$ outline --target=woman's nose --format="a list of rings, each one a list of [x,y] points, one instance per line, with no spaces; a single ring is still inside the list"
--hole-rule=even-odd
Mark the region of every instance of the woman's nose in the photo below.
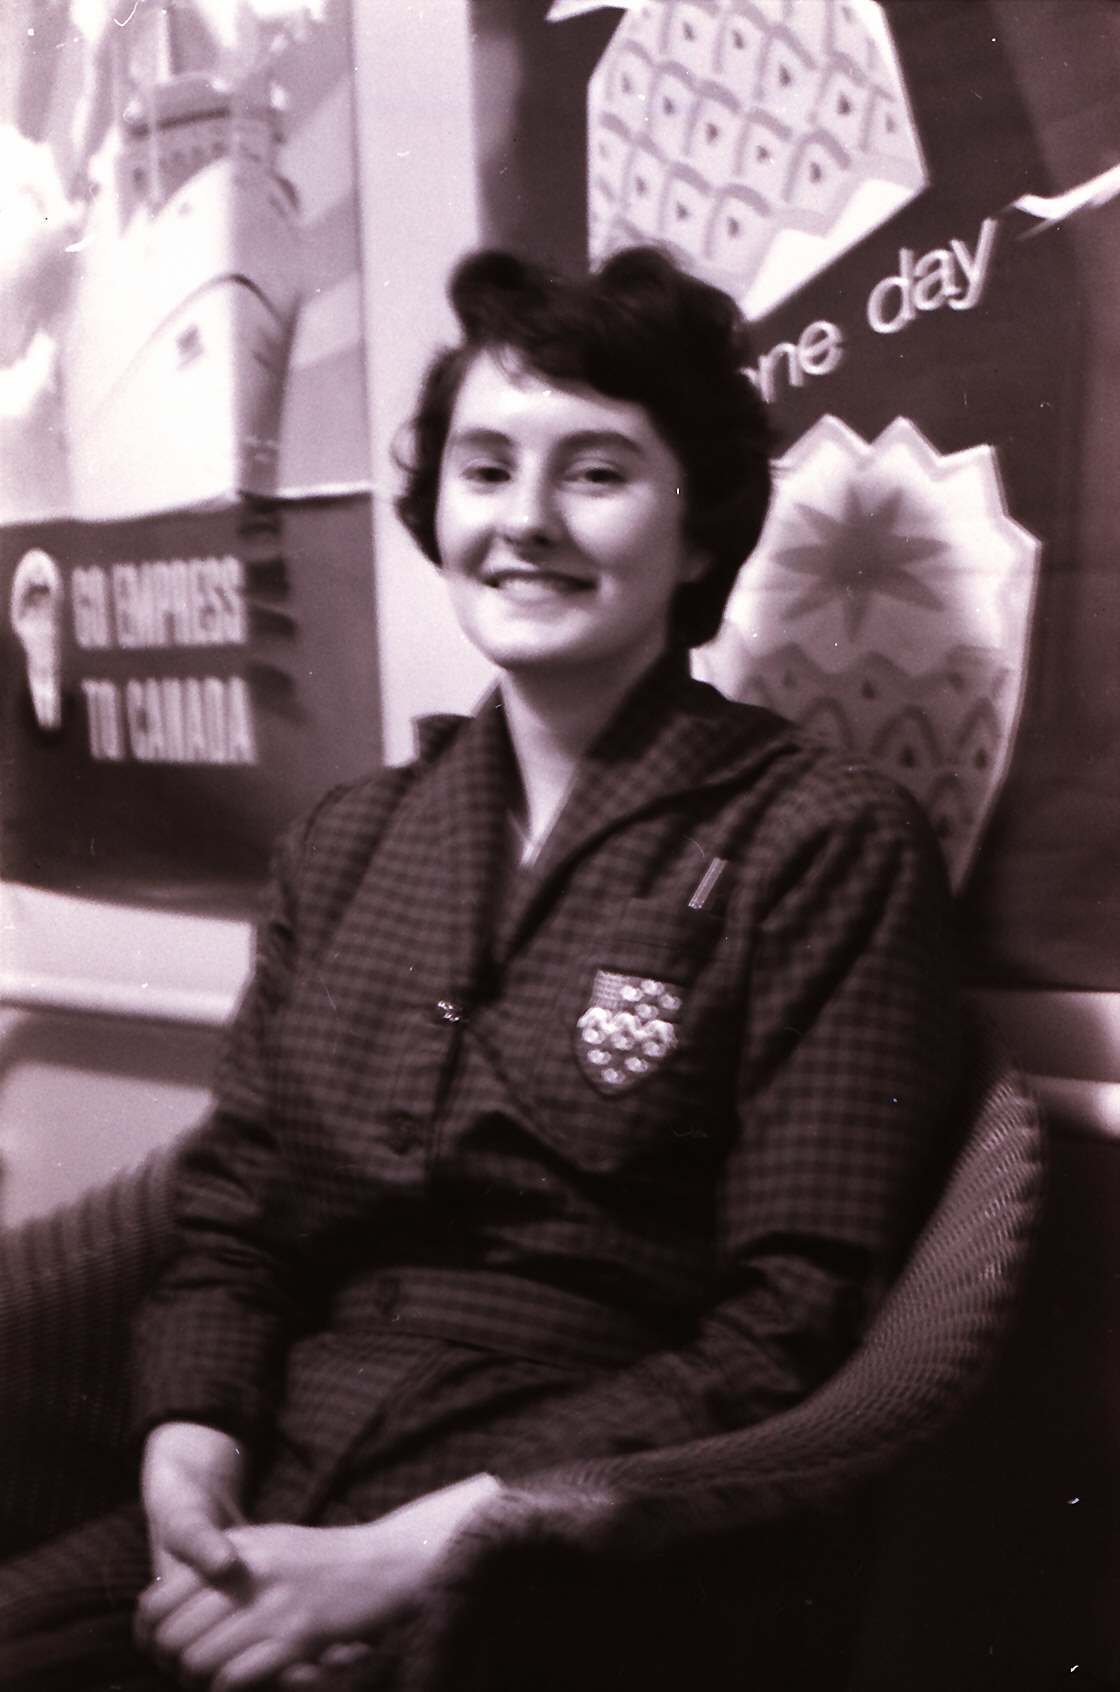
[[[511,484],[502,522],[502,534],[509,544],[523,550],[550,546],[558,537],[559,519],[551,493],[543,480],[525,478]]]

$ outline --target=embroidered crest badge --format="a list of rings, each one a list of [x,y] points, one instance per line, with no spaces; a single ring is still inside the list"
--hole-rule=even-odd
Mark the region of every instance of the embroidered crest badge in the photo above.
[[[677,1046],[676,1026],[683,1006],[680,992],[669,982],[600,968],[595,974],[590,1003],[577,1021],[576,1051],[583,1072],[600,1092],[610,1095],[624,1091],[643,1081],[667,1059]]]

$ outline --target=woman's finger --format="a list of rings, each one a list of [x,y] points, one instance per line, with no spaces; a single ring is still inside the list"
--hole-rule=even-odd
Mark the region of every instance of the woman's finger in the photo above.
[[[332,1681],[332,1675],[354,1665],[370,1655],[372,1647],[362,1642],[354,1641],[328,1646],[317,1662],[302,1662],[294,1664],[278,1676],[277,1683],[282,1692],[302,1692],[306,1688],[324,1688],[324,1692],[328,1692]]]
[[[170,1517],[162,1526],[160,1537],[163,1548],[176,1558],[192,1567],[204,1578],[216,1584],[228,1582],[242,1572],[244,1567],[234,1544],[223,1529],[217,1525],[204,1510],[183,1508]]]
[[[324,1664],[308,1663],[296,1663],[282,1671],[277,1678],[277,1685],[281,1688],[281,1692],[302,1692],[306,1688],[315,1688],[323,1686],[327,1671]]]
[[[295,1624],[291,1605],[267,1599],[234,1610],[197,1636],[182,1650],[180,1664],[186,1672],[207,1682],[246,1655],[267,1647],[274,1672],[299,1662],[317,1660],[317,1643],[307,1628]]]
[[[210,1589],[194,1570],[182,1564],[167,1564],[168,1572],[157,1577],[141,1595],[137,1602],[134,1620],[134,1636],[141,1649],[147,1649],[157,1627],[169,1616],[191,1598]]]
[[[137,1606],[139,1612],[149,1621],[157,1621],[161,1616],[169,1613],[194,1593],[208,1589],[208,1583],[191,1567],[180,1563],[168,1566],[168,1572],[157,1576],[140,1596]]]
[[[188,1600],[158,1625],[154,1632],[149,1650],[160,1664],[185,1662],[187,1655],[198,1641],[209,1638],[236,1614],[236,1607],[226,1594],[207,1588]]]
[[[320,1662],[323,1667],[333,1669],[346,1668],[370,1655],[372,1647],[363,1641],[338,1642],[328,1647],[321,1656]]]
[[[254,1687],[274,1680],[290,1667],[294,1666],[290,1649],[281,1642],[269,1640],[255,1643],[227,1662],[216,1672],[210,1683],[210,1692],[240,1692],[244,1688]]]

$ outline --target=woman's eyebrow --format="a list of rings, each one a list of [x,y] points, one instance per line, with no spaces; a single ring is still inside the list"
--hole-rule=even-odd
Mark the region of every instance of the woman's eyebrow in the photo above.
[[[479,426],[453,431],[448,440],[448,446],[495,450],[508,448],[512,445],[509,437],[500,431]]]
[[[555,450],[569,456],[584,452],[608,452],[623,453],[638,460],[646,455],[641,442],[624,432],[612,429],[576,431],[559,439],[554,445]],[[453,431],[448,438],[447,447],[453,451],[480,451],[506,454],[516,451],[515,440],[500,430],[478,425]]]
[[[611,429],[577,431],[564,437],[556,444],[569,451],[604,450],[621,450],[637,456],[642,456],[643,448],[637,440],[623,432]],[[503,431],[479,425],[453,431],[449,438],[449,445],[455,447],[494,449],[509,449],[514,443]]]
[[[623,450],[635,456],[643,456],[643,448],[639,441],[621,431],[607,429],[581,431],[565,437],[563,443],[569,450]]]

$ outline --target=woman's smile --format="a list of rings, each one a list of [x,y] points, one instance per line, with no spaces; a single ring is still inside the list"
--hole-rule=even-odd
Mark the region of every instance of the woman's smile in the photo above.
[[[482,572],[483,584],[518,604],[528,606],[546,606],[557,600],[565,600],[574,595],[593,592],[594,582],[552,569],[533,568],[517,565],[502,564],[489,567]]]

